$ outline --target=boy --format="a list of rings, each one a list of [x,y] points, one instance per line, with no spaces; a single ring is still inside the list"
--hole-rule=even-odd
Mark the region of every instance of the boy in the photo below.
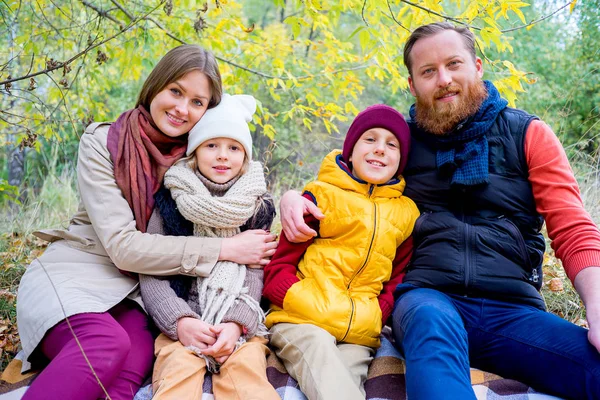
[[[290,375],[298,381],[301,389],[309,399],[364,399],[364,383],[375,348],[379,346],[379,335],[393,308],[393,291],[402,280],[404,268],[410,258],[412,240],[408,240],[419,212],[413,201],[402,195],[405,185],[401,172],[406,164],[410,142],[409,128],[401,114],[388,105],[374,105],[359,113],[349,128],[342,151],[335,150],[325,157],[316,180],[305,187],[303,195],[311,200],[323,211],[325,218],[320,222],[309,215],[307,222],[319,233],[317,237],[304,243],[293,244],[282,235],[277,251],[266,268],[263,295],[272,302],[272,311],[267,317],[266,324],[271,330],[271,342]]]

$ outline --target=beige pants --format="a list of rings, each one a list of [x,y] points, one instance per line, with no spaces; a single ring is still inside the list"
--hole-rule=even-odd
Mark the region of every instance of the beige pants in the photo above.
[[[267,340],[255,337],[251,339],[232,354],[221,367],[219,374],[212,374],[213,393],[216,400],[280,400],[279,396],[267,379],[266,372],[266,356],[270,352],[266,346]],[[178,341],[174,341],[162,334],[155,340],[155,354],[157,358],[154,366],[153,381],[154,400],[169,399],[188,399],[197,400],[202,398],[202,389],[206,368],[205,361],[186,348]]]
[[[300,324],[280,323],[274,325],[271,329],[271,344],[275,349],[276,354],[283,362],[289,374],[298,381],[300,388],[309,400],[354,400],[365,399],[364,384],[367,377],[368,368],[374,354],[374,349],[361,345],[341,343],[336,343],[336,339],[324,329],[311,324]]]

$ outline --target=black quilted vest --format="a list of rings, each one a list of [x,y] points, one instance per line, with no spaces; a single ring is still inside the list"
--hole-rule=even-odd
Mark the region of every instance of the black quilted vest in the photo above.
[[[436,168],[436,147],[419,130],[415,124],[411,124],[412,138],[410,156],[404,175],[407,183],[405,194],[416,202],[421,212],[414,229],[415,250],[404,282],[445,292],[475,297],[497,299],[531,305],[545,310],[545,304],[539,292],[542,284],[542,263],[546,243],[540,232],[544,219],[537,213],[528,174],[524,151],[524,137],[530,122],[537,118],[522,111],[506,107],[486,134],[489,145],[489,183],[472,187],[450,187],[450,176],[444,176]]]

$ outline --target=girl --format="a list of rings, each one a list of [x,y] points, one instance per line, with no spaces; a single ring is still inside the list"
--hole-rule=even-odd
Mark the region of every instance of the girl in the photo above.
[[[24,399],[93,399],[108,397],[112,399],[132,399],[151,367],[153,339],[148,329],[134,273],[177,275],[208,276],[217,260],[230,260],[238,263],[265,264],[275,245],[273,236],[264,231],[251,231],[229,238],[176,238],[145,233],[154,204],[153,196],[161,184],[165,171],[185,153],[188,132],[205,113],[220,102],[222,84],[216,61],[211,54],[195,45],[183,45],[168,52],[155,67],[143,85],[135,108],[124,113],[112,124],[96,123],[89,126],[80,140],[77,172],[81,203],[67,230],[49,230],[38,232],[37,236],[52,242],[43,255],[29,266],[21,281],[18,292],[17,321],[25,358],[23,370],[29,369],[29,362],[42,359],[50,362],[25,394]]]
[[[218,262],[208,277],[180,277],[158,278],[146,275],[140,275],[141,293],[148,311],[162,332],[155,343],[156,360],[153,378],[154,399],[201,398],[204,376],[207,370],[213,373],[213,391],[217,399],[280,399],[266,377],[266,329],[263,324],[264,314],[259,305],[262,289],[262,269],[247,269],[245,265],[234,262]],[[253,97],[244,95],[224,95],[220,104],[207,112],[205,116],[190,132],[186,159],[181,160],[168,170],[165,176],[165,187],[171,190],[157,193],[157,207],[150,220],[151,229],[157,233],[173,235],[193,235],[199,237],[230,237],[247,228],[269,229],[275,213],[273,202],[267,192],[262,166],[257,162],[252,162],[252,141],[247,123],[251,120],[257,105]]]

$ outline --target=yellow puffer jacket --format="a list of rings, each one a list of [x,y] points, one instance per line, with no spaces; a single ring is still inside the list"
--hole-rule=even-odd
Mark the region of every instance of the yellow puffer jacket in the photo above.
[[[311,193],[326,218],[320,222],[319,235],[308,248],[298,266],[298,276],[301,280],[290,287],[284,298],[283,309],[275,307],[267,317],[266,323],[269,328],[276,323],[311,323],[328,331],[340,342],[358,344],[378,348],[382,322],[378,298],[384,283],[390,279],[397,247],[410,235],[419,212],[414,202],[402,194],[405,184],[405,179],[395,180],[385,185],[373,185],[359,181],[348,172],[341,161],[341,152],[337,150],[327,155],[322,164],[317,180],[306,185],[305,192]]]

